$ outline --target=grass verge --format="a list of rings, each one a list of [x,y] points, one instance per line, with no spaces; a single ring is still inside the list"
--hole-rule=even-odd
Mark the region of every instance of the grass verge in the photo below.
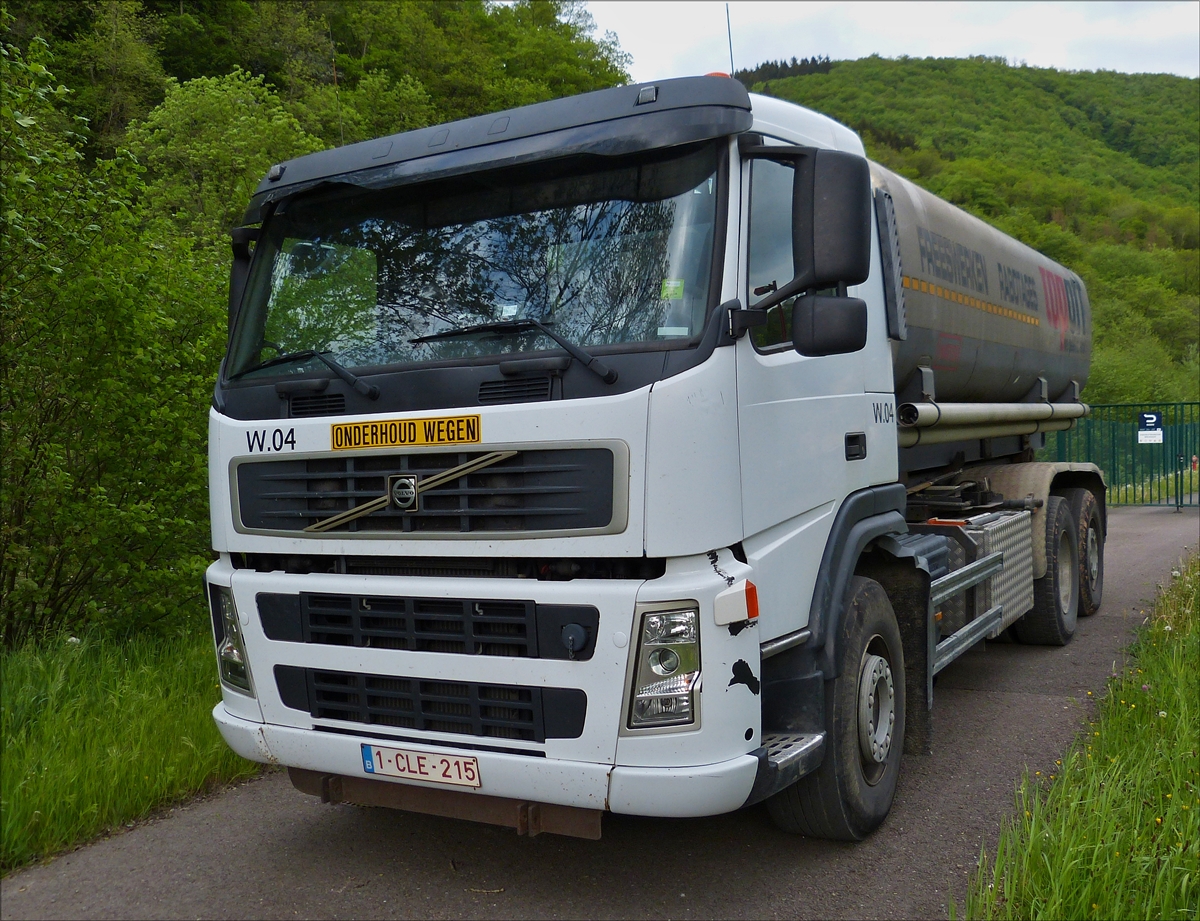
[[[1047,779],[1026,776],[1017,794],[1017,816],[1003,828],[994,860],[983,854],[966,899],[966,917],[980,919],[1037,918],[1123,918],[1196,919],[1200,905],[1200,558],[1193,558],[1156,602],[1153,614],[1132,648],[1132,664],[1110,681],[1107,695],[1098,703],[1098,717]]]
[[[238,758],[223,742],[210,715],[219,694],[210,635],[199,630],[186,634],[140,637],[124,641],[95,637],[49,639],[0,654],[0,725],[4,753],[0,765],[0,871],[4,872],[86,840],[114,826],[142,817],[167,803],[254,773],[257,766]]]

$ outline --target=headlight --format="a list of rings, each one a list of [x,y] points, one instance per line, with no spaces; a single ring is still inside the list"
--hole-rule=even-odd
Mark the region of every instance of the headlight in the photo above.
[[[239,624],[238,614],[230,588],[210,585],[210,598],[220,677],[222,683],[236,690],[254,696],[254,690]]]
[[[699,610],[694,608],[654,611],[643,614],[638,645],[631,707],[628,725],[631,729],[695,723],[695,693],[700,675]]]

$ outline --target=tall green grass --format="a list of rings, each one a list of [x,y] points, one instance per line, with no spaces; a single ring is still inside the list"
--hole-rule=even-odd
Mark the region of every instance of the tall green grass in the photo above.
[[[1098,706],[1098,718],[1048,777],[1025,777],[1017,796],[1018,816],[1002,830],[994,861],[983,855],[966,900],[968,918],[1195,919],[1200,911],[1200,558],[1193,558],[1157,602],[1152,617],[1132,649],[1134,663],[1110,681],[1108,692]]]
[[[115,640],[102,637],[54,638],[0,653],[0,721],[4,754],[0,764],[0,870],[7,871],[41,856],[52,854],[205,788],[252,774],[256,766],[237,757],[223,742],[211,718],[211,708],[220,697],[210,634],[202,628],[184,634]]]
[[[1182,496],[1182,504],[1190,504],[1189,499],[1200,487],[1200,472],[1192,470],[1190,466],[1179,475],[1173,472],[1154,474],[1146,477],[1139,483],[1110,484],[1106,493],[1106,501],[1110,506],[1119,505],[1137,505],[1149,502],[1159,502],[1166,505],[1174,504],[1177,493]]]

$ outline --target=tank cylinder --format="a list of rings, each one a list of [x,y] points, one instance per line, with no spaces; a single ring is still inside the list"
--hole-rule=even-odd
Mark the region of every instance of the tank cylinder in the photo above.
[[[907,331],[906,339],[893,342],[893,364],[897,394],[920,394],[918,368],[932,369],[938,402],[1005,403],[1024,400],[1045,377],[1050,401],[1061,401],[1071,392],[1073,383],[1083,388],[1089,372],[1092,328],[1090,306],[1084,284],[1074,272],[883,167],[871,163],[872,183],[890,194],[894,206]]]

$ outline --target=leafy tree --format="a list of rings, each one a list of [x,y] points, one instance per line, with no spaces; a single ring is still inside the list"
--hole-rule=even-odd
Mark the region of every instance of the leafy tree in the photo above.
[[[377,0],[371,3],[327,3],[324,8],[338,52],[338,69],[352,85],[369,71],[383,72],[398,80],[405,75],[416,80],[429,94],[440,120],[455,119],[625,83],[628,57],[621,53],[613,35],[597,41],[590,37],[593,23],[582,4],[526,0],[509,5],[490,5],[478,0],[439,2],[404,0]]]
[[[435,111],[432,101],[422,85],[413,77],[405,75],[395,82],[383,71],[373,71],[361,77],[353,88],[340,88],[329,83],[311,87],[304,97],[289,106],[304,130],[321,139],[329,146],[339,146],[425,126],[435,121]]]
[[[129,147],[149,171],[143,203],[150,214],[170,215],[178,227],[204,246],[222,242],[226,233],[240,221],[241,214],[255,187],[273,163],[321,149],[323,144],[304,130],[260,77],[253,77],[240,69],[221,77],[201,77],[182,85],[170,80],[165,100],[144,121],[133,126],[128,135]]]
[[[45,66],[46,46],[35,40],[29,58],[8,44],[0,57],[0,152],[5,209],[0,227],[0,285],[4,291],[0,349],[0,642],[11,645],[34,633],[92,623],[132,631],[188,607],[206,558],[205,415],[211,373],[223,346],[220,267],[195,256],[185,241],[152,235],[137,199],[141,170],[130,157],[118,157],[89,168],[83,158],[84,128],[61,115],[66,95]]]
[[[118,145],[127,124],[133,119],[143,116],[162,99],[166,77],[155,49],[156,22],[144,16],[139,0],[101,0],[90,5],[92,16],[91,26],[61,48],[60,58],[64,77],[75,91],[69,105],[73,112],[88,118],[92,135],[101,150],[110,151]]]

